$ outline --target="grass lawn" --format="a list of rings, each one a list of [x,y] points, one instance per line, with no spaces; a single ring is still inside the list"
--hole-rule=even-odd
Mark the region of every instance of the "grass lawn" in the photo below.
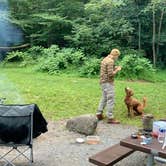
[[[45,73],[38,73],[34,71],[30,68],[13,68],[0,68],[0,97],[6,97],[7,99],[6,103],[20,104],[27,103],[36,103],[39,107],[46,118],[52,120],[64,119],[83,114],[87,114],[90,113],[95,114],[101,95],[101,92],[98,78],[81,78],[76,76],[66,75],[49,75]],[[140,117],[136,117],[132,119],[127,117],[127,111],[126,107],[124,103],[124,98],[125,94],[124,89],[127,86],[133,88],[135,93],[135,97],[141,100],[143,96],[147,96],[147,106],[145,110],[146,113],[152,113],[156,119],[162,118],[166,118],[166,79],[160,79],[163,81],[152,83],[140,81],[141,82],[118,81],[117,79],[115,82],[116,102],[114,111],[116,116],[122,123],[126,124],[130,124],[139,126],[141,125],[141,121]],[[166,74],[162,72],[158,77],[166,78]]]

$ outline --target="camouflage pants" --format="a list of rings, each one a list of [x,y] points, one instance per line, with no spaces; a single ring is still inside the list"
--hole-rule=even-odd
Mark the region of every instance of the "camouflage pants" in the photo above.
[[[113,114],[114,100],[114,85],[109,83],[103,83],[102,85],[101,83],[102,95],[98,108],[97,113],[98,114],[104,113],[103,112],[103,111],[106,105],[107,109],[107,113],[106,114],[108,118],[113,118]]]

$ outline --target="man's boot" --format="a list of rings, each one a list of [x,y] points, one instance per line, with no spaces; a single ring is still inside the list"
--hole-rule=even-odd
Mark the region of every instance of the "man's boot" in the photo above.
[[[98,120],[103,120],[104,118],[103,114],[101,113],[97,113],[96,116]]]

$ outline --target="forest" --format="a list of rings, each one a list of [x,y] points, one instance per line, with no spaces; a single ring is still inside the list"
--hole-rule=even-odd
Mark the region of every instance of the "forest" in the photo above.
[[[22,35],[21,40],[6,42],[6,45],[3,44],[3,38],[0,39],[1,46],[9,46],[25,44],[29,45],[29,47],[21,50],[13,50],[9,52],[6,61],[21,60],[24,66],[31,62],[33,64],[37,62],[37,69],[41,71],[47,71],[50,73],[55,73],[60,70],[70,68],[73,66],[78,67],[82,66],[80,72],[84,75],[97,75],[99,71],[99,65],[101,58],[107,55],[112,48],[118,48],[121,52],[121,64],[125,69],[126,71],[120,75],[124,77],[127,70],[131,78],[146,73],[145,68],[149,71],[153,71],[157,68],[162,69],[166,68],[166,58],[165,54],[166,50],[166,21],[165,17],[166,7],[166,0],[62,0],[51,0],[47,1],[43,0],[8,0],[8,8],[9,14],[8,19],[11,24],[17,27],[17,32],[12,36],[17,36],[19,31]],[[5,0],[1,0],[2,4],[7,2]]]

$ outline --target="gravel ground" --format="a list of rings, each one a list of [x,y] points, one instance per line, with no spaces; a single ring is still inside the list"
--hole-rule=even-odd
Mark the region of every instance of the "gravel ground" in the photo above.
[[[129,136],[132,132],[137,131],[137,128],[131,126],[123,125],[111,125],[106,123],[102,121],[98,123],[96,134],[100,137],[102,143],[95,145],[89,145],[85,143],[81,144],[76,143],[75,139],[79,137],[83,138],[87,138],[85,136],[80,134],[68,131],[65,127],[66,122],[64,119],[63,121],[53,122],[48,122],[48,132],[42,135],[36,139],[34,139],[34,162],[33,166],[95,166],[88,162],[88,157],[106,148],[119,142],[123,138]],[[146,162],[146,154],[139,152],[134,152],[134,153],[114,165],[117,166],[144,166]],[[17,166],[25,166],[28,164],[22,159],[18,159],[20,160],[15,162]],[[6,152],[6,147],[0,149],[1,156],[5,150]],[[163,164],[156,163],[157,166],[163,166]],[[0,162],[0,166],[2,166],[5,164],[2,162]]]

